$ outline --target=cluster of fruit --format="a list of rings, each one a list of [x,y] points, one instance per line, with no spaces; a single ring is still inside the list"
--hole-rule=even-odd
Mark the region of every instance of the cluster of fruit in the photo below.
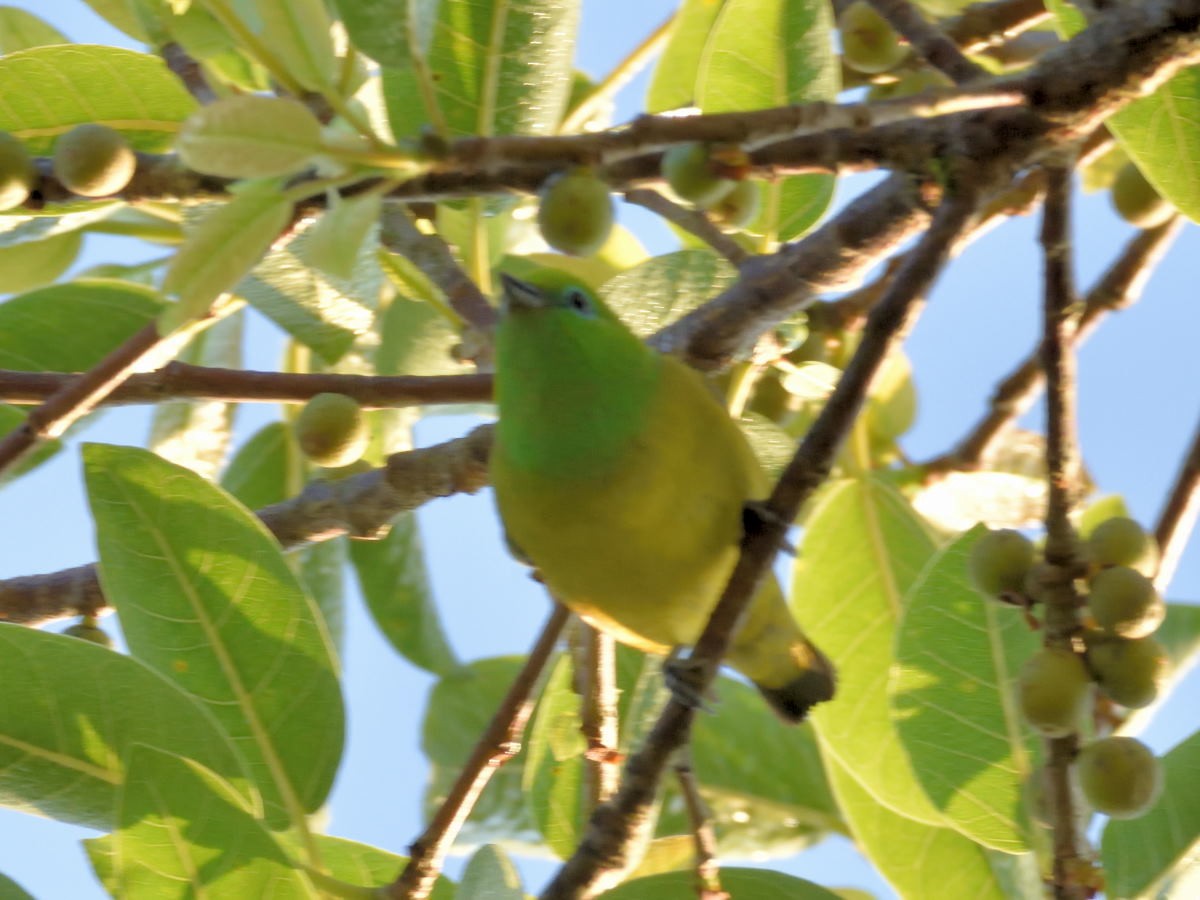
[[[74,127],[55,142],[51,164],[54,176],[71,193],[85,197],[104,197],[120,191],[129,183],[136,169],[136,155],[120,133],[104,125],[89,123]],[[12,209],[26,202],[37,181],[37,173],[32,159],[23,143],[10,133],[0,131],[0,210]]]
[[[1119,516],[1102,522],[1087,538],[1085,550],[1088,564],[1087,609],[1090,619],[1074,646],[1044,646],[1025,662],[1018,679],[1018,699],[1023,716],[1036,731],[1052,739],[1080,732],[1094,686],[1112,702],[1131,709],[1149,706],[1157,696],[1169,671],[1165,648],[1151,636],[1165,618],[1166,606],[1148,576],[1157,567],[1157,547],[1136,521]],[[1118,819],[1141,815],[1156,799],[1162,787],[1159,762],[1145,745],[1131,737],[1111,736],[1090,741],[1079,753],[1073,765],[1075,779],[1093,809]],[[980,591],[1005,600],[1032,603],[1044,599],[1050,568],[1036,562],[1033,542],[1014,530],[991,531],[974,545],[970,559],[970,576]]]

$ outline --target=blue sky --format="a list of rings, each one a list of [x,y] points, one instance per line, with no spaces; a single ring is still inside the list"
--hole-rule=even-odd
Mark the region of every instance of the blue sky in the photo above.
[[[1144,302],[1111,318],[1080,353],[1080,431],[1089,470],[1103,492],[1123,494],[1136,518],[1152,524],[1200,412],[1200,355],[1194,351],[1200,322],[1193,281],[1200,240],[1190,227],[1150,284]],[[938,284],[925,314],[908,341],[920,402],[918,422],[903,443],[916,459],[944,450],[981,411],[990,388],[1035,342],[1040,291],[1035,219],[1011,221],[967,250]],[[350,722],[348,748],[330,807],[330,833],[400,851],[417,835],[425,769],[415,743],[431,679],[397,658],[362,614],[354,586],[350,583],[345,666]],[[489,494],[438,501],[420,512],[434,587],[455,649],[465,660],[527,648],[546,613],[544,596],[504,551]],[[0,577],[48,571],[93,560],[95,553],[75,444],[38,472],[0,492],[1,533]],[[103,896],[76,841],[90,832],[0,809],[0,870],[42,898]],[[585,2],[578,57],[581,69],[599,77],[674,7],[666,0]],[[1112,215],[1105,196],[1083,196],[1076,209],[1079,284],[1086,288],[1132,232]],[[843,841],[831,841],[785,865],[788,870],[825,884],[861,886],[884,898],[892,894]],[[35,11],[78,41],[133,46],[74,0],[16,3]],[[1194,673],[1179,696],[1159,716],[1147,735],[1154,748],[1164,750],[1194,729],[1200,679]],[[143,442],[148,431],[148,410],[129,408],[108,411],[84,436],[90,441]],[[149,257],[154,251],[115,238],[89,238],[80,268],[99,262]],[[1174,600],[1200,597],[1200,556],[1193,543],[1168,594]],[[417,438],[429,444],[461,434],[474,422],[464,417],[442,417],[422,424]],[[271,326],[259,321],[252,328],[257,365],[274,366],[280,343]],[[665,230],[638,210],[624,219],[655,250],[669,249]],[[242,437],[277,412],[267,405],[241,412],[238,429]],[[636,113],[646,84],[641,78],[622,95],[620,118]],[[533,862],[524,866],[530,891],[537,889],[549,866]],[[865,182],[859,178],[842,186],[840,198],[852,197]]]

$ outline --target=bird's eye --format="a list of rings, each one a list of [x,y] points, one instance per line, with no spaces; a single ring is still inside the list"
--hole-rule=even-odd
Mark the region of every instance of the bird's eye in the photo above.
[[[576,288],[572,288],[567,291],[565,298],[568,306],[581,315],[592,315],[594,311],[592,306],[584,292]]]

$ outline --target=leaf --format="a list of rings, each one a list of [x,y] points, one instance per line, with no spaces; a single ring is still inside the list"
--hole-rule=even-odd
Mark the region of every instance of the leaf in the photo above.
[[[54,236],[78,230],[92,224],[108,219],[122,204],[117,201],[88,201],[84,203],[53,204],[47,207],[52,213],[21,208],[19,214],[13,213],[0,214],[0,248],[42,241]]]
[[[807,519],[801,551],[795,566],[791,595],[794,612],[810,637],[832,659],[839,673],[836,700],[819,706],[812,717],[825,752],[832,755],[884,805],[903,815],[938,824],[943,818],[927,798],[900,743],[887,701],[886,685],[893,658],[893,638],[902,614],[904,596],[936,549],[925,525],[901,496],[879,480],[870,477],[829,483]]]
[[[1012,688],[1019,667],[1041,643],[1019,610],[986,599],[972,587],[966,571],[971,548],[987,529],[979,525],[938,552],[908,593],[896,638],[896,664],[891,673],[889,695],[898,733],[918,780],[936,808],[946,816],[946,824],[984,846],[1012,854],[1030,850],[1030,823],[1022,802],[1023,789],[1034,767],[1036,746],[1022,726]]]
[[[683,250],[652,258],[607,281],[601,289],[601,297],[637,335],[645,337],[656,332],[669,322],[705,303],[734,283],[737,274],[733,266],[708,248]]]
[[[368,194],[363,196],[344,198],[338,195],[333,204],[321,217],[311,231],[305,250],[306,261],[312,266],[340,279],[352,279],[362,251],[372,231],[377,229],[382,208],[382,198],[377,194]],[[376,245],[377,240],[370,243],[373,250]]]
[[[321,124],[305,106],[292,99],[247,95],[238,95],[220,99],[199,109],[188,118],[179,134],[177,149],[185,165],[200,172],[230,178],[249,178],[288,175],[303,169],[321,148]]]
[[[112,869],[106,885],[112,895],[130,900],[204,896],[306,898],[313,896],[308,879],[300,873],[244,801],[219,777],[199,764],[151,747],[135,744],[127,758],[127,778],[117,801],[117,830],[105,840],[112,842]]]
[[[1200,733],[1195,733],[1170,750],[1161,760],[1164,776],[1164,788],[1155,804],[1137,819],[1109,820],[1102,835],[1101,854],[1107,876],[1107,890],[1110,897],[1131,897],[1142,896],[1184,864],[1194,859],[1195,852],[1200,846],[1200,806],[1195,801],[1195,790],[1200,781]]]
[[[291,486],[301,465],[298,447],[287,424],[279,421],[268,424],[253,435],[237,452],[222,475],[221,484],[231,495],[249,509],[256,510],[284,500],[295,492]]]
[[[40,441],[32,450],[24,454],[15,464],[0,471],[0,487],[31,471],[58,453],[62,448],[62,442],[57,439]],[[7,435],[22,425],[28,417],[28,408],[9,405],[0,403],[0,435]]]
[[[81,372],[95,366],[110,352],[154,319],[162,307],[161,297],[152,289],[124,282],[101,280],[80,280],[75,282],[43,288],[11,298],[0,305],[0,368],[34,371]],[[86,328],[77,327],[80,322],[88,323]]]
[[[134,744],[144,744],[199,761],[244,790],[245,769],[232,744],[208,711],[164,678],[133,659],[86,641],[0,622],[0,680],[5,686],[5,700],[0,706],[0,802],[15,809],[43,814],[64,821],[106,830],[112,828],[116,798],[124,777],[123,759]]]
[[[982,847],[954,830],[930,825],[901,816],[879,802],[837,762],[829,759],[828,772],[833,790],[858,846],[901,897],[967,897],[978,900],[1015,900],[1001,886]]]
[[[144,43],[148,41],[148,36],[138,13],[135,9],[135,0],[85,0],[88,6],[98,15],[115,28],[123,32],[136,40]]]
[[[255,6],[262,22],[261,37],[286,67],[288,73],[310,91],[321,92],[331,89],[336,83],[337,60],[335,56],[331,33],[332,24],[323,0],[291,0],[283,4],[275,0],[256,0]]]
[[[0,8],[0,54],[7,54],[39,46],[57,44],[66,44],[71,42],[60,31],[29,11],[17,7],[5,6]]]
[[[447,138],[468,135],[551,134],[560,122],[572,81],[575,38],[580,0],[536,0],[515,4],[501,0],[475,3],[438,3],[436,25],[429,30],[433,37],[425,58],[432,81],[428,86],[440,116],[427,108],[421,68],[403,63],[383,70],[383,86],[392,130],[397,136],[416,135],[429,121],[445,120]],[[418,40],[427,26],[414,25]],[[422,13],[430,4],[422,3]]]
[[[381,375],[419,374],[426,375],[461,374],[469,370],[468,366],[453,356],[453,350],[463,339],[455,325],[432,304],[400,294],[391,299],[383,313],[380,329],[380,344],[375,354],[377,372]],[[384,254],[384,258],[390,261],[395,258],[393,254]]]
[[[159,57],[114,47],[74,44],[37,47],[0,57],[0,130],[8,131],[23,140],[32,155],[48,155],[54,140],[78,124],[93,122],[119,130],[135,150],[161,153],[169,149],[182,122],[196,109],[196,102]]]
[[[53,282],[69,268],[77,256],[82,244],[83,234],[77,230],[62,233],[41,241],[0,248],[0,293],[19,293],[31,290]]]
[[[344,646],[345,620],[345,601],[343,587],[343,575],[347,560],[347,538],[340,536],[302,547],[288,556],[295,571],[319,610],[334,650],[340,655]]]
[[[395,650],[411,663],[436,675],[444,675],[455,671],[460,665],[446,637],[430,587],[417,519],[411,512],[396,517],[386,538],[378,541],[354,541],[350,543],[350,557],[355,567],[364,599],[377,626]]]
[[[16,882],[7,876],[0,874],[0,900],[36,900],[33,896],[26,891]]]
[[[293,209],[291,201],[273,184],[260,184],[237,195],[229,202],[210,211],[190,233],[172,261],[164,277],[163,291],[178,298],[178,302],[166,311],[160,329],[168,334],[205,314],[219,296],[230,291],[261,259],[291,220]]]
[[[350,884],[382,888],[390,884],[407,862],[406,858],[376,847],[341,838],[325,835],[314,835],[320,850],[322,864],[333,877]],[[453,900],[455,893],[453,883],[444,877],[438,877],[429,900]]]
[[[106,595],[118,611],[130,652],[208,705],[248,759],[253,776],[266,797],[272,822],[282,822],[281,810],[293,818],[318,808],[325,800],[341,755],[344,725],[336,659],[318,613],[262,523],[220,490],[199,476],[137,448],[92,444],[84,447],[85,476],[97,531],[101,579]]]
[[[360,50],[384,67],[403,67],[412,65],[412,51],[414,47],[422,57],[427,51],[432,38],[432,28],[437,14],[438,0],[335,0],[335,4],[352,42]]]
[[[1165,649],[1169,662],[1169,672],[1166,683],[1161,688],[1157,700],[1148,707],[1129,711],[1117,730],[1119,734],[1134,735],[1140,732],[1154,717],[1163,704],[1167,701],[1200,657],[1200,606],[1189,603],[1167,603],[1167,614],[1165,620],[1153,636]]]
[[[837,894],[813,882],[780,872],[768,870],[722,866],[719,871],[719,881],[722,889],[737,900],[837,900]],[[697,896],[696,873],[687,871],[663,873],[630,880],[603,895],[606,900],[692,900]]]
[[[193,470],[210,480],[214,479],[228,448],[236,404],[215,400],[168,400],[155,405],[148,448],[163,458]],[[194,337],[177,357],[179,361],[196,365],[234,369],[242,367],[242,351],[243,317],[240,310],[225,317]]]
[[[520,877],[513,863],[500,846],[489,844],[479,848],[466,865],[456,893],[456,900],[526,900]]]
[[[373,327],[383,285],[383,277],[377,259],[377,241],[371,240],[364,243],[354,267],[354,278],[342,279],[314,270],[306,261],[306,249],[315,223],[309,221],[295,229],[287,241],[274,248],[250,274],[237,285],[236,292],[290,334],[313,350],[327,363],[334,363],[348,351],[358,336],[368,333]]]
[[[577,848],[588,814],[588,800],[584,793],[586,741],[580,728],[580,697],[573,687],[574,665],[569,654],[561,654],[549,673],[528,731],[523,787],[530,810],[547,847],[561,859],[568,859]]]

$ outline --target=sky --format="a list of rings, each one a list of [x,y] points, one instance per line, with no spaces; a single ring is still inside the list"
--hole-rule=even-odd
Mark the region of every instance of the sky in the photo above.
[[[1139,521],[1152,525],[1200,413],[1200,355],[1194,351],[1200,320],[1193,279],[1200,237],[1189,227],[1151,282],[1141,303],[1112,317],[1080,352],[1080,433],[1088,469],[1103,493],[1121,493]],[[990,389],[1035,343],[1038,325],[1039,270],[1035,218],[1013,220],[967,249],[939,282],[908,342],[919,399],[918,421],[902,443],[912,458],[928,457],[948,447],[980,413]],[[346,641],[343,663],[349,716],[347,749],[329,808],[331,833],[401,852],[420,831],[420,802],[425,780],[424,762],[415,747],[431,678],[405,663],[384,643],[363,613],[355,586],[348,579]],[[487,491],[431,503],[418,513],[433,584],[452,644],[463,660],[526,650],[547,614],[544,596],[504,550],[490,496]],[[75,440],[55,460],[0,493],[0,578],[53,570],[96,558]],[[39,898],[102,898],[78,840],[94,833],[0,808],[0,869]],[[577,65],[598,78],[674,8],[669,0],[585,0]],[[1133,232],[1112,215],[1105,195],[1083,196],[1075,209],[1079,285],[1086,288]],[[883,899],[894,895],[845,841],[837,838],[778,867],[827,885],[858,886]],[[79,42],[135,46],[75,0],[21,0],[15,4],[36,12]],[[1200,679],[1195,672],[1144,736],[1155,750],[1164,751],[1195,729]],[[107,410],[83,435],[84,441],[145,442],[149,421],[148,407]],[[147,258],[157,251],[116,238],[89,237],[77,270],[97,263]],[[1171,600],[1200,598],[1200,547],[1194,540],[1167,594]],[[656,252],[672,249],[663,227],[641,210],[622,211],[622,220]],[[424,421],[416,434],[421,445],[464,434],[477,420],[458,415]],[[281,344],[273,327],[257,318],[249,327],[256,365],[275,366]],[[239,440],[278,414],[266,404],[239,411]],[[641,77],[621,94],[617,120],[637,113],[646,85]],[[535,892],[550,869],[545,863],[522,863],[527,890]],[[839,204],[856,195],[868,181],[859,177],[839,186]],[[1039,428],[1040,404],[1023,424]]]

